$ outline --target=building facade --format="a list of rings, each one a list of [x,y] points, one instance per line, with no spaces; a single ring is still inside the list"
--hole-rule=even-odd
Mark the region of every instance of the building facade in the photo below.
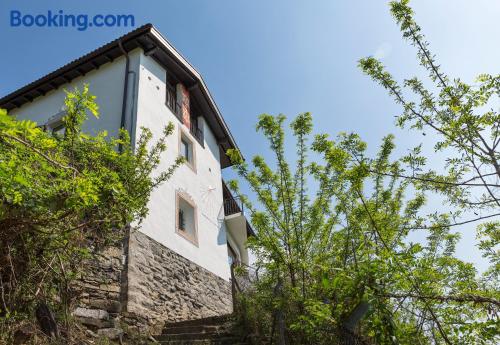
[[[105,130],[112,135],[117,135],[119,128],[128,129],[133,143],[139,138],[141,127],[151,129],[154,138],[159,138],[165,126],[171,122],[175,125],[174,134],[168,137],[167,150],[159,168],[165,171],[180,154],[187,160],[175,173],[171,179],[153,192],[149,204],[149,214],[139,228],[132,224],[129,238],[121,249],[112,248],[100,255],[93,271],[85,280],[84,305],[76,311],[79,317],[92,319],[101,310],[115,316],[119,314],[140,318],[143,324],[201,318],[230,313],[232,309],[230,281],[230,262],[238,261],[248,265],[248,253],[244,243],[252,232],[237,201],[233,198],[222,180],[222,169],[231,166],[225,150],[237,146],[201,76],[187,61],[152,25],[148,24],[127,34],[0,99],[0,106],[19,119],[30,119],[52,131],[61,130],[61,119],[64,114],[65,91],[88,84],[100,108],[100,119],[89,118],[82,129],[93,134]],[[111,318],[103,317],[98,327],[111,327]]]

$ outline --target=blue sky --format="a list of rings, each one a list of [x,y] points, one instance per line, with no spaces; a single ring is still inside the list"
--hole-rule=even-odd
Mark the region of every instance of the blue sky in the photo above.
[[[398,28],[390,16],[387,1],[378,0],[338,1],[255,0],[169,1],[136,0],[78,1],[23,1],[1,0],[0,5],[0,37],[2,44],[0,97],[129,31],[124,28],[90,28],[84,32],[71,28],[10,28],[9,11],[14,10],[32,14],[44,13],[48,10],[79,14],[134,14],[137,26],[151,22],[182,52],[203,75],[240,147],[247,158],[257,154],[268,156],[266,144],[254,131],[257,116],[264,112],[274,114],[283,113],[291,117],[300,112],[309,111],[313,113],[316,128],[333,135],[341,131],[356,131],[375,150],[381,138],[389,133],[396,134],[399,154],[421,141],[423,136],[394,128],[394,116],[401,112],[384,91],[358,70],[357,59],[369,55],[378,55],[398,79],[422,73],[415,61],[413,48],[402,40]],[[441,0],[437,1],[413,1],[416,17],[446,73],[470,82],[479,73],[498,74],[500,57],[498,42],[500,35],[500,3],[488,0]],[[464,228],[458,251],[460,257],[476,263],[483,270],[486,264],[473,247],[474,233],[472,228]]]

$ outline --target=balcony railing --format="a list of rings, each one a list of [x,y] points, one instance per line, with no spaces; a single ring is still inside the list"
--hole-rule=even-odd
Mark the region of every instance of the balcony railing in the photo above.
[[[177,102],[175,90],[167,88],[166,95],[166,103],[167,107],[171,110],[181,123],[183,122],[182,118],[181,109],[181,105]]]
[[[203,131],[199,128],[198,128],[196,123],[195,122],[191,122],[190,125],[190,132],[203,147],[204,147],[204,135]]]
[[[227,216],[239,213],[244,213],[244,206],[241,200],[237,196],[237,198],[232,197],[224,200],[224,212],[225,216]]]
[[[182,105],[177,102],[175,90],[169,89],[167,87],[166,98],[166,106],[170,109],[180,122],[184,124],[182,113]],[[196,122],[192,121],[189,128],[190,132],[204,148],[204,134],[202,130],[198,128]]]

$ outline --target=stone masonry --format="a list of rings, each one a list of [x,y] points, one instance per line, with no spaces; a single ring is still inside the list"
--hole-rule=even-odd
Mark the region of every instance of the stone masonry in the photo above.
[[[79,306],[73,311],[73,315],[82,323],[87,326],[90,330],[102,335],[108,335],[113,334],[112,338],[116,338],[121,334],[120,323],[120,314],[123,308],[123,299],[122,282],[124,270],[123,255],[122,245],[117,245],[108,247],[93,254],[91,258],[82,263],[85,270],[76,288],[79,294]]]
[[[185,321],[228,314],[232,312],[231,286],[229,282],[204,269],[138,231],[131,231],[127,247],[109,247],[97,254],[85,263],[86,271],[80,281],[80,292],[79,305],[72,314],[95,333],[115,338],[120,337],[122,325],[153,334],[160,332],[165,322]],[[126,261],[124,256],[128,252]]]
[[[129,244],[128,273],[127,314],[141,316],[149,327],[153,326],[162,327],[164,322],[172,322],[197,319],[213,316],[228,314],[232,312],[232,306],[231,287],[230,283],[192,262],[155,241],[139,231],[131,232]]]

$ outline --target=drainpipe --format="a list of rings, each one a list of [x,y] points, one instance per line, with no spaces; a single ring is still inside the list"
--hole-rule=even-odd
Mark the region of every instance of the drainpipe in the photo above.
[[[127,119],[126,116],[128,91],[129,85],[128,87],[129,81],[129,74],[133,74],[133,96],[135,96],[136,76],[136,72],[129,70],[130,63],[130,59],[128,53],[124,48],[121,40],[119,40],[118,44],[121,51],[125,56],[126,60],[125,72],[124,77],[124,87],[122,105],[122,112],[121,117],[120,128],[125,129],[129,132],[130,137],[132,144],[135,139],[132,132],[133,126],[133,117],[131,114],[131,123],[129,124],[129,128],[125,128]],[[134,98],[132,98],[132,103],[130,108],[132,113],[135,105],[134,102]],[[122,144],[119,147],[119,152],[122,152]]]
[[[120,312],[127,311],[128,303],[128,277],[129,265],[130,247],[131,225],[129,222],[125,227],[125,235],[122,244],[122,270],[120,276]],[[136,75],[135,71],[129,71],[130,59],[128,54],[124,48],[121,40],[119,40],[118,44],[121,51],[125,56],[126,60],[124,79],[124,85],[122,105],[122,111],[120,124],[120,128],[129,130],[130,140],[134,140],[131,132],[133,127],[131,122],[131,128],[125,128],[126,124],[126,113],[128,90],[128,84],[129,74],[133,74],[134,78],[133,91],[133,98],[135,94]],[[121,143],[118,148],[121,153],[123,148]],[[134,104],[131,104],[131,112],[133,112]]]
[[[119,40],[118,43],[120,49],[125,56],[126,60],[125,72],[124,77],[124,87],[122,105],[122,112],[121,117],[120,128],[124,129],[125,125],[126,118],[126,107],[128,91],[128,79],[129,69],[130,59],[127,52],[126,52],[124,48],[121,40]],[[120,152],[122,148],[120,146]]]

